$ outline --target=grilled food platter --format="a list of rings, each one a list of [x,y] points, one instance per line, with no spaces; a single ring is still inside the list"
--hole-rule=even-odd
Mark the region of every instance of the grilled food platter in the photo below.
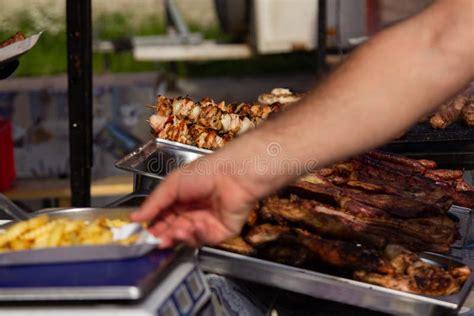
[[[295,267],[212,248],[202,248],[199,253],[199,259],[201,267],[205,271],[242,279],[292,291],[314,297],[362,307],[392,314],[419,315],[438,315],[455,314],[462,306],[471,290],[473,279],[472,275],[464,284],[462,289],[454,295],[437,297],[411,294],[353,280],[346,278]],[[426,253],[421,255],[424,261],[434,265],[453,266],[463,266],[463,263],[443,255]]]
[[[461,248],[471,239],[472,209],[474,205],[474,194],[470,185],[463,180],[463,170],[439,169],[435,160],[415,159],[380,151],[371,151],[311,173],[255,206],[241,234],[213,248],[204,248],[198,253],[203,267],[209,271],[254,281],[314,296],[392,313],[425,314],[440,314],[454,312],[461,307],[472,285],[471,268],[449,254],[452,248]],[[257,125],[274,113],[285,109],[287,104],[276,103],[266,104],[234,104],[216,103],[209,98],[196,102],[186,97],[171,99],[159,96],[149,123],[156,138],[118,162],[116,166],[141,176],[161,179],[173,169],[223,146],[241,133]],[[272,97],[292,94],[284,89],[271,92]]]

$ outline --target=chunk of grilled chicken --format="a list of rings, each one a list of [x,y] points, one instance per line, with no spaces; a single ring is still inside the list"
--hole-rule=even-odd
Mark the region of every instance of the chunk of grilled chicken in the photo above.
[[[205,98],[199,102],[195,102],[191,99],[187,97],[180,97],[172,99],[162,96],[158,96],[155,104],[156,113],[154,114],[163,117],[159,120],[165,120],[172,115],[175,119],[182,120],[186,120],[194,124],[198,124],[203,127],[212,129],[222,133],[242,134],[255,126],[268,117],[270,113],[278,111],[278,107],[273,108],[268,106],[263,106],[255,104],[248,104],[242,103],[238,105],[225,104],[224,102],[217,104],[210,98]],[[153,125],[155,132],[160,132]]]
[[[298,101],[302,98],[303,94],[297,94],[293,93],[290,89],[282,88],[275,88],[269,93],[265,93],[258,96],[258,102],[265,105],[282,104],[284,105],[294,103]]]
[[[446,269],[426,263],[420,257],[404,248],[397,245],[388,245],[384,252],[385,256],[396,269],[395,275],[386,275],[364,271],[357,271],[353,274],[355,279],[389,288],[417,294],[437,296],[444,296],[453,294],[459,291],[465,281],[469,278],[471,272],[468,266],[453,267]]]
[[[183,120],[181,121],[175,121],[170,123],[166,123],[159,133],[154,134],[159,138],[179,142],[183,144],[192,145],[200,148],[214,150],[222,147],[233,138],[233,135],[227,134],[220,135],[214,130],[190,123],[184,120]]]

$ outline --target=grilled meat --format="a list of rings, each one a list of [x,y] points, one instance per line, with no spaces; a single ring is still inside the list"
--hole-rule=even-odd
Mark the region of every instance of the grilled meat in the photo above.
[[[318,176],[313,175],[309,175],[292,185],[290,185],[290,190],[305,197],[320,199],[324,201],[334,201],[339,204],[341,199],[347,197],[352,199],[383,210],[390,214],[400,217],[414,217],[434,215],[444,214],[444,205],[429,204],[420,199],[414,199],[410,193],[399,192],[398,196],[393,194],[376,194],[368,193],[350,188],[344,187],[339,187],[331,183],[322,181]],[[425,191],[425,195],[430,193]],[[376,188],[374,185],[370,188]]]
[[[256,125],[268,117],[270,113],[278,111],[279,107],[273,107],[256,105],[242,103],[238,105],[227,105],[223,102],[216,104],[211,98],[205,98],[199,102],[195,102],[187,97],[182,97],[171,99],[162,96],[158,96],[155,104],[156,115],[161,117],[160,121],[167,121],[170,116],[178,120],[185,120],[193,124],[198,124],[202,127],[212,129],[220,133],[242,134]],[[156,124],[152,126],[157,134],[160,130],[155,128]]]
[[[264,224],[253,228],[245,237],[258,251],[258,256],[278,262],[295,265],[305,265],[314,262],[322,262],[331,266],[354,271],[354,278],[361,281],[416,294],[439,296],[451,295],[459,291],[464,282],[469,278],[471,271],[467,266],[457,267],[446,269],[423,262],[416,254],[398,245],[388,245],[382,252],[349,242],[322,238],[301,229]]]
[[[441,169],[437,169],[435,170],[428,170],[423,174],[427,177],[432,179],[436,181],[455,180],[463,177],[463,173],[464,174],[462,170],[453,170]]]
[[[413,250],[428,250],[440,252],[445,252],[449,250],[449,246],[457,237],[456,224],[449,218],[445,216],[411,219],[401,219],[393,218],[383,211],[353,200],[344,200],[344,209],[337,209],[311,200],[307,200],[294,197],[290,199],[283,199],[272,196],[263,202],[260,214],[264,222],[273,222],[281,225],[301,227],[322,236],[359,242],[377,248],[382,248],[389,243],[401,244]]]
[[[437,167],[437,163],[435,161],[426,159],[418,159],[418,161],[421,165],[427,169],[436,169]]]
[[[368,249],[362,246],[349,242],[325,239],[300,229],[264,224],[254,228],[244,237],[255,247],[261,247],[272,242],[294,243],[295,250],[302,246],[308,249],[313,257],[307,257],[305,261],[316,260],[338,267],[351,270],[358,269],[363,269],[369,271],[377,271],[381,273],[393,273],[393,267],[386,261],[382,259],[377,251]],[[273,259],[278,259],[272,256]]]
[[[246,242],[240,236],[236,236],[228,239],[223,242],[217,246],[218,248],[229,251],[245,255],[251,255],[255,253],[255,249],[250,245]]]
[[[468,192],[473,190],[472,186],[469,184],[463,181],[463,179],[456,179],[454,183],[456,191],[461,192]]]
[[[367,153],[367,155],[375,159],[388,162],[397,165],[408,167],[408,170],[418,173],[423,174],[426,169],[421,162],[414,159],[410,159],[410,158],[398,155],[380,151],[372,150]]]
[[[18,32],[6,40],[0,43],[0,48],[1,48],[5,47],[14,43],[25,39],[26,38],[24,34],[22,32]]]
[[[385,256],[396,270],[396,273],[392,275],[388,274],[372,273],[365,271],[354,271],[354,278],[361,281],[411,293],[436,296],[445,296],[453,294],[459,291],[464,282],[469,278],[471,271],[467,266],[457,267],[446,269],[431,265],[421,260],[416,254],[412,253],[401,247],[393,245],[388,245],[385,251]]]
[[[464,106],[466,105],[467,97],[463,95],[459,95],[451,101],[441,106],[438,112],[433,115],[430,120],[430,123],[433,128],[439,129],[443,129],[447,127],[457,120],[460,116]]]
[[[293,93],[290,89],[280,88],[274,88],[270,93],[266,93],[262,94],[258,97],[258,101],[260,104],[267,105],[282,104],[284,105],[294,103],[298,101],[302,98],[303,94],[297,94]]]
[[[396,187],[402,184],[406,190],[416,193],[416,196],[423,196],[422,200],[429,204],[436,204],[439,209],[448,210],[452,203],[461,206],[472,208],[474,207],[474,192],[460,192],[456,191],[455,187],[449,186],[440,187],[436,182],[429,178],[418,174],[404,172],[399,169],[393,168],[382,161],[376,160],[366,156],[360,156],[345,165],[351,166],[353,173],[351,176],[361,180],[366,180],[370,182],[375,181],[382,181]]]
[[[202,127],[201,125],[191,124],[185,120],[177,121],[164,124],[164,126],[156,136],[163,139],[179,142],[183,144],[192,145],[201,148],[214,150],[223,147],[227,142],[233,138],[233,135],[227,134],[219,135],[215,130]],[[163,121],[158,121],[155,119],[150,118],[150,124],[159,124]]]
[[[464,107],[461,114],[463,120],[468,127],[474,127],[474,100],[472,100],[468,102]]]

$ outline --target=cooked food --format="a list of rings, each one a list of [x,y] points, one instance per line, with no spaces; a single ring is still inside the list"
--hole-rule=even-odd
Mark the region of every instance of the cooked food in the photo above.
[[[434,205],[434,208],[447,210],[453,203],[457,205],[472,208],[474,207],[474,192],[461,192],[456,190],[455,184],[446,182],[444,183],[437,182],[426,176],[412,171],[404,166],[397,165],[389,162],[374,159],[365,155],[361,155],[344,164],[345,170],[341,170],[341,174],[344,174],[352,179],[358,179],[373,183],[383,183],[388,192],[395,195],[405,195],[410,191],[412,198],[424,201]]]
[[[436,181],[443,181],[456,180],[462,178],[464,174],[462,170],[452,170],[442,169],[438,169],[436,170],[429,170],[424,173],[425,176],[432,179]]]
[[[301,94],[297,94],[286,88],[274,88],[270,93],[266,93],[259,95],[258,100],[259,104],[268,105],[278,104],[285,105],[297,102],[305,95]]]
[[[461,266],[445,268],[426,263],[416,254],[398,245],[390,244],[380,250],[372,249],[349,241],[333,240],[316,235],[302,229],[270,224],[266,223],[252,228],[244,237],[258,257],[282,263],[305,267],[320,263],[347,271],[352,272],[354,279],[394,289],[417,294],[437,296],[446,296],[458,292],[471,273],[469,267]],[[232,239],[228,241],[227,245],[234,243],[241,244],[241,240]]]
[[[5,47],[14,43],[25,39],[26,38],[24,34],[22,32],[18,32],[6,40],[0,43],[0,48],[1,48]]]
[[[211,98],[205,98],[199,102],[195,102],[187,97],[182,97],[171,99],[162,96],[158,96],[154,107],[156,111],[155,115],[162,117],[162,121],[166,122],[170,116],[177,120],[185,120],[191,123],[198,124],[203,127],[208,128],[224,133],[230,132],[234,134],[238,134],[242,133],[258,124],[262,119],[266,119],[270,113],[278,110],[278,107],[263,106],[255,104],[239,103],[241,104],[226,104],[223,101],[217,104]]]
[[[420,173],[424,173],[426,171],[426,167],[422,163],[421,161],[416,160],[408,158],[403,156],[376,150],[372,150],[367,153],[367,155],[375,159],[392,163],[396,165],[406,166],[410,170],[414,172]]]
[[[137,241],[138,235],[133,235],[126,239],[114,240],[111,228],[118,228],[128,223],[117,219],[112,220],[104,218],[97,219],[92,222],[88,222],[83,220],[73,220],[65,218],[51,219],[46,215],[41,215],[28,220],[16,223],[9,227],[2,233],[0,233],[0,252],[14,251],[45,248],[67,246],[90,245],[100,245],[114,243],[118,243],[122,245],[129,245]]]
[[[441,296],[456,293],[471,274],[467,266],[445,268],[425,263],[415,252],[429,251],[448,252],[452,243],[459,238],[458,225],[447,213],[453,202],[461,206],[474,207],[474,197],[470,186],[462,180],[463,173],[459,170],[436,169],[436,162],[429,160],[416,160],[389,153],[373,151],[348,160],[323,168],[300,179],[275,195],[260,202],[252,211],[240,236],[226,241],[219,248],[285,264],[298,266],[308,269],[328,269],[331,273],[394,289],[418,294]]]
[[[427,263],[423,261],[416,255],[399,246],[392,245],[385,248],[385,255],[396,269],[395,275],[375,273],[364,271],[354,271],[354,277],[355,279],[389,288],[417,294],[437,296],[446,296],[458,292],[471,273],[468,266],[452,267],[445,269]]]
[[[455,223],[448,217],[444,215],[425,218],[416,218],[404,219],[393,217],[380,210],[349,199],[345,201],[342,208],[336,208],[311,200],[303,199],[293,196],[289,199],[271,197],[264,201],[260,210],[260,216],[264,222],[272,222],[287,226],[300,227],[319,235],[344,240],[353,241],[381,249],[391,243],[396,243],[414,250],[447,252],[451,243],[457,239],[457,228]]]
[[[162,96],[158,96],[156,100],[155,113],[149,119],[149,123],[155,136],[160,138],[174,141],[189,145],[207,149],[216,149],[220,148],[233,138],[253,128],[266,119],[272,113],[279,111],[281,107],[277,105],[273,106],[243,103],[237,104],[225,104],[225,102],[215,103],[211,98],[206,98],[196,103],[188,97],[181,97],[172,99]]]
[[[459,95],[451,101],[447,103],[442,105],[438,111],[431,117],[430,121],[431,127],[438,129],[443,129],[447,127],[457,120],[458,120],[465,105],[467,101],[467,97],[463,95]]]
[[[250,255],[253,254],[255,249],[245,241],[240,236],[236,236],[229,239],[218,245],[219,248],[233,252],[246,255]]]
[[[298,228],[292,228],[267,224],[263,224],[252,229],[245,237],[247,241],[255,247],[261,247],[271,242],[279,241],[280,242],[288,242],[305,247],[310,251],[311,255],[316,257],[321,261],[334,266],[351,270],[361,268],[369,269],[367,271],[377,271],[383,273],[390,273],[394,269],[384,259],[379,256],[378,252],[350,242],[326,239],[320,237]]]
[[[472,96],[471,95],[471,99],[467,102],[462,111],[461,115],[463,120],[468,127],[474,127],[474,97]]]
[[[417,161],[424,167],[427,169],[436,169],[437,167],[437,163],[435,161],[426,159],[418,159]]]

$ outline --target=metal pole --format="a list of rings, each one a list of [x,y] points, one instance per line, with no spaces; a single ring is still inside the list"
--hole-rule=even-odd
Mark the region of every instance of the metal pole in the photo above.
[[[69,131],[70,177],[71,191],[72,197],[71,202],[73,206],[90,206],[90,186],[91,180],[92,154],[92,38],[91,5],[91,0],[67,0],[66,7],[68,66],[68,98],[69,120]]]
[[[318,19],[317,25],[318,29],[317,46],[317,74],[324,74],[328,69],[326,62],[326,22],[327,18],[326,15],[327,5],[326,0],[318,0]]]

